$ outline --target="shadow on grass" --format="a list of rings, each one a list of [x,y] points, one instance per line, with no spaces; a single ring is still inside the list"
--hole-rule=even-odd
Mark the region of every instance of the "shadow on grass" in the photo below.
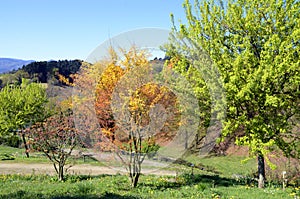
[[[133,196],[122,196],[117,194],[111,193],[107,193],[99,198],[104,199],[138,199],[137,197]]]
[[[174,164],[183,165],[189,167],[193,167],[193,168],[208,172],[215,174],[220,174],[220,172],[218,172],[215,168],[201,164],[202,163],[199,163],[195,165],[193,163],[180,158],[176,160],[172,163]]]
[[[129,195],[130,196],[123,196],[118,194],[112,193],[105,193],[100,196],[94,195],[86,195],[70,196],[59,196],[51,197],[51,199],[138,199],[137,197]]]
[[[75,175],[67,174],[65,177],[64,181],[69,182],[76,182],[88,180],[92,179],[96,179],[106,177],[112,177],[113,175],[108,174],[92,175]]]
[[[223,177],[218,176],[220,175],[202,175],[198,174],[196,175],[186,174],[182,177],[186,179],[187,184],[191,185],[201,183],[211,184],[213,186],[218,186],[227,187],[237,185],[244,185],[244,183],[240,181],[238,181],[234,179]]]
[[[55,199],[138,199],[137,197],[129,195],[128,196],[124,196],[117,194],[113,193],[109,193],[105,192],[105,193],[100,195],[88,194],[82,194],[70,196],[64,195],[54,195],[52,196],[40,194],[36,194],[28,192],[21,190],[18,191],[14,193],[2,195],[0,193],[0,198],[3,199],[36,199],[40,198]]]
[[[190,186],[198,184],[202,185],[205,187],[226,187],[239,185],[243,185],[247,184],[242,181],[238,181],[234,179],[218,176],[220,175],[206,175],[198,174],[194,175],[188,174],[184,174],[175,178],[159,182],[159,180],[156,182],[146,183],[142,183],[138,186],[141,187],[146,186],[151,187],[151,189],[161,190],[164,189],[169,188],[174,189],[179,188],[185,186]]]

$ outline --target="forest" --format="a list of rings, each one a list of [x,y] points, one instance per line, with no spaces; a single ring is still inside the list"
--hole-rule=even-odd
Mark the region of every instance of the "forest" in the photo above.
[[[0,74],[0,88],[1,88],[8,84],[14,83],[18,84],[22,84],[21,83],[22,78],[29,79],[33,82],[46,83],[53,81],[52,84],[57,84],[59,83],[58,79],[59,79],[57,75],[59,74],[65,76],[63,77],[69,78],[71,74],[75,74],[79,69],[82,64],[83,61],[79,60],[61,60],[57,61],[45,61],[33,62],[29,64],[23,66],[22,68],[15,70],[9,72],[4,74]]]

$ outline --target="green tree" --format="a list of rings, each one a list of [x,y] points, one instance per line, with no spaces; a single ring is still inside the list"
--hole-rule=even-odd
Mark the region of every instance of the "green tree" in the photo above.
[[[26,142],[24,129],[35,123],[39,121],[43,121],[47,117],[46,104],[48,102],[45,89],[39,84],[31,83],[27,80],[23,79],[21,86],[15,85],[8,85],[1,90],[0,95],[0,136],[9,136],[16,135],[18,131],[24,143],[25,148],[27,157],[29,157],[28,149],[29,150]]]
[[[271,0],[267,1],[257,0],[235,0],[224,2],[204,1],[200,3],[196,0],[194,6],[189,1],[185,0],[183,4],[186,14],[187,24],[180,24],[179,30],[174,24],[169,44],[167,46],[168,54],[173,57],[180,57],[179,62],[182,72],[189,65],[202,71],[210,70],[205,64],[199,64],[199,59],[206,59],[204,55],[209,55],[220,73],[223,85],[226,90],[227,102],[227,117],[223,131],[224,137],[242,130],[243,135],[236,137],[236,144],[249,146],[250,154],[258,158],[258,175],[260,188],[264,187],[265,173],[265,163],[268,159],[266,155],[271,151],[281,149],[286,156],[299,157],[299,132],[292,131],[294,125],[291,121],[299,116],[300,76],[299,46],[300,42],[300,2],[296,0]],[[189,64],[181,64],[185,58]]]

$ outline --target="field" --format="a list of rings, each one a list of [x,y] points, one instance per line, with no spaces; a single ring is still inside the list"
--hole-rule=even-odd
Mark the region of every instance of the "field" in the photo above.
[[[283,191],[281,183],[267,183],[266,188],[262,189],[256,188],[256,181],[250,177],[255,168],[256,160],[251,160],[245,163],[240,162],[245,157],[231,156],[215,157],[200,159],[195,156],[190,156],[172,165],[162,171],[161,175],[142,175],[137,188],[133,189],[130,187],[128,177],[117,173],[108,175],[109,174],[83,173],[70,173],[64,182],[59,182],[56,176],[51,174],[23,173],[21,167],[19,174],[7,174],[0,170],[0,198],[47,198],[51,199],[58,198],[68,199],[79,198],[118,198],[122,199],[131,198],[216,198],[257,198],[300,198],[300,192],[299,187],[295,186],[290,186]],[[0,146],[0,157],[14,157],[9,160],[0,160],[0,164],[22,165],[20,166],[36,164],[48,165],[51,171],[51,168],[47,160],[40,154],[33,154],[29,159],[25,158],[22,154],[23,149],[16,149],[8,147]],[[87,166],[103,169],[105,166],[91,159],[84,161],[81,159],[75,161],[74,168],[83,168]],[[163,175],[170,171],[174,171],[177,175]],[[195,165],[195,169],[189,166],[191,163]]]

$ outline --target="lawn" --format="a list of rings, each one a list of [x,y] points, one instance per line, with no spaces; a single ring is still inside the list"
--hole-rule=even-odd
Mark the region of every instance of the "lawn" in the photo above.
[[[256,160],[251,160],[245,163],[240,162],[246,157],[232,156],[213,157],[200,159],[198,157],[191,155],[178,162],[177,164],[172,164],[166,169],[178,171],[176,176],[164,176],[142,175],[137,188],[133,189],[130,186],[128,177],[124,175],[67,175],[65,182],[59,182],[56,176],[31,174],[25,175],[0,175],[0,198],[26,198],[47,198],[51,199],[60,198],[66,199],[85,198],[91,199],[98,198],[119,198],[123,199],[130,198],[212,198],[216,199],[219,198],[233,198],[237,199],[252,198],[300,198],[300,187],[291,186],[283,190],[281,184],[271,183],[267,183],[265,189],[260,189],[256,188],[256,181],[250,177],[256,167]],[[30,159],[24,156],[24,150],[4,146],[0,146],[0,157],[13,157],[13,160],[0,160],[0,162],[23,163],[44,163],[49,161],[41,154],[37,153],[32,153]],[[93,160],[89,160],[84,164],[101,165]],[[75,162],[81,165],[84,160],[80,159]],[[194,169],[191,165],[195,165]]]
[[[161,176],[159,177],[150,175],[141,177],[138,187],[134,189],[130,188],[127,177],[123,175],[116,175],[112,176],[108,175],[94,176],[68,176],[65,182],[58,182],[56,178],[52,176],[38,175],[28,175],[24,176],[16,175],[4,175],[0,176],[0,198],[20,198],[24,199],[41,198],[63,198],[67,199],[78,198],[120,198],[124,199],[129,198],[195,198],[236,198],[257,198],[271,198],[294,198],[296,191],[299,197],[299,190],[293,188],[289,188],[283,191],[280,187],[276,186],[269,187],[265,189],[259,189],[252,186],[242,184],[237,182],[232,179],[208,175],[190,175],[186,174],[175,177]]]
[[[185,158],[188,162],[192,162],[194,165],[198,165],[208,169],[210,169],[226,177],[239,176],[239,175],[246,176],[252,175],[256,170],[257,164],[255,159],[249,159],[248,161],[246,157],[238,156],[230,156],[232,155],[224,156],[220,156],[203,158],[199,158],[195,155],[191,155]]]
[[[49,159],[41,152],[30,152],[30,156],[28,159],[26,156],[23,148],[17,148],[1,145],[0,144],[0,163],[2,162],[1,161],[5,161],[7,164],[8,162],[15,163],[49,163]],[[87,157],[85,159],[76,157],[70,157],[68,161],[68,163],[73,164],[84,164],[88,163],[92,165],[104,165],[99,162],[91,158]]]

